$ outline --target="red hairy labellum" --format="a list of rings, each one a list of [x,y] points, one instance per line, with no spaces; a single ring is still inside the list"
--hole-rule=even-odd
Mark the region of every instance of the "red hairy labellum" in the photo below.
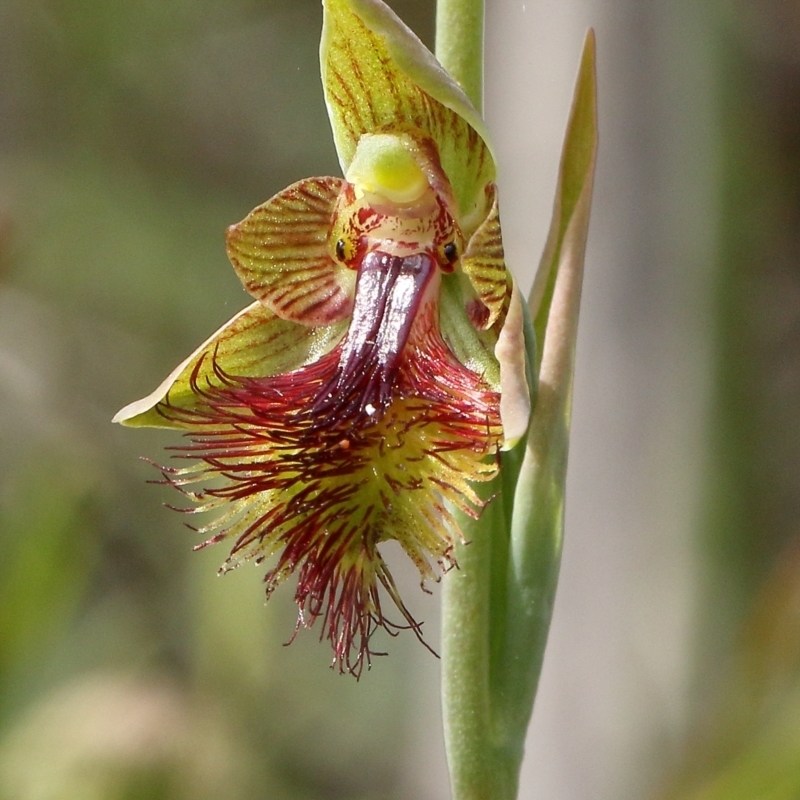
[[[443,570],[451,566],[453,540],[461,535],[446,502],[474,516],[483,505],[466,480],[489,480],[497,469],[489,457],[496,452],[501,432],[497,393],[455,359],[435,327],[436,304],[430,301],[413,321],[399,311],[420,304],[415,293],[410,298],[378,305],[385,310],[362,329],[355,315],[348,335],[334,350],[316,362],[293,372],[268,378],[236,378],[216,369],[219,386],[194,385],[204,404],[190,411],[166,408],[162,412],[173,421],[192,427],[191,444],[178,448],[181,457],[199,460],[199,466],[164,470],[167,480],[199,504],[191,512],[226,509],[222,517],[202,530],[213,534],[202,546],[230,538],[234,542],[227,569],[246,556],[261,561],[276,554],[277,562],[265,578],[268,594],[292,573],[297,573],[298,625],[310,626],[322,617],[322,635],[332,643],[336,667],[358,675],[371,656],[370,637],[379,626],[392,628],[381,607],[378,589],[382,585],[402,616],[404,625],[420,636],[420,627],[402,603],[377,545],[396,538],[420,570],[423,579],[437,577],[430,558]],[[227,484],[194,492],[187,487],[214,477],[223,477]],[[402,264],[380,258],[384,266],[402,275]],[[405,346],[382,348],[381,342],[402,340]],[[420,279],[414,267],[411,281]]]

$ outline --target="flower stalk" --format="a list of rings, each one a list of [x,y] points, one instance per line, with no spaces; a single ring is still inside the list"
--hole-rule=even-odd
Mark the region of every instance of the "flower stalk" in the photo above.
[[[500,502],[492,502],[484,511],[481,521],[459,519],[468,544],[456,543],[455,558],[458,568],[445,577],[442,588],[442,706],[445,738],[453,795],[456,800],[493,797],[498,770],[491,741],[491,707],[490,690],[492,577],[502,571],[505,547],[493,541],[493,532],[506,530],[505,510]],[[440,0],[437,4],[435,51],[438,60],[465,93],[477,111],[482,114],[484,65],[484,0]],[[499,484],[496,479],[489,487],[491,492],[498,492]]]

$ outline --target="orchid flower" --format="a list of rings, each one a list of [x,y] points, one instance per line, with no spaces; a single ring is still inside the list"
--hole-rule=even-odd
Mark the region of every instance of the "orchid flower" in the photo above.
[[[343,176],[302,179],[280,192],[227,230],[227,255],[253,301],[190,355],[152,394],[123,408],[114,419],[126,425],[183,429],[189,441],[176,450],[187,466],[162,468],[166,480],[192,502],[187,512],[213,515],[198,531],[206,538],[198,547],[225,541],[231,547],[223,572],[248,559],[271,562],[265,578],[267,595],[294,574],[299,628],[319,622],[333,649],[333,666],[358,675],[374,653],[369,642],[377,627],[408,627],[421,637],[420,626],[405,607],[380,551],[381,544],[395,539],[419,571],[423,584],[455,565],[454,544],[465,539],[459,519],[478,519],[488,500],[477,488],[497,476],[501,451],[512,448],[525,434],[529,421],[532,339],[524,336],[526,313],[504,262],[493,157],[482,119],[466,96],[409,29],[380,0],[325,0],[321,55],[324,92]],[[399,616],[394,623],[383,598],[387,596]]]

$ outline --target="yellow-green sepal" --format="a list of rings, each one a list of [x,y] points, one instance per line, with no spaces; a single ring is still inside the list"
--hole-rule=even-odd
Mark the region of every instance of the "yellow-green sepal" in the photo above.
[[[182,363],[149,395],[124,407],[114,416],[113,421],[132,427],[155,427],[178,428],[185,427],[170,414],[170,410],[191,410],[204,405],[203,390],[223,385],[223,376],[250,377],[267,377],[291,371],[316,360],[332,349],[345,333],[347,320],[314,328],[280,318],[258,301],[243,310],[217,331]]]
[[[320,52],[323,87],[338,155],[343,171],[347,172],[361,136],[366,133],[391,132],[415,132],[434,141],[443,169],[452,185],[465,235],[469,236],[485,214],[484,187],[495,179],[495,163],[483,120],[463,92],[420,41],[386,5],[376,0],[324,0],[323,30]]]

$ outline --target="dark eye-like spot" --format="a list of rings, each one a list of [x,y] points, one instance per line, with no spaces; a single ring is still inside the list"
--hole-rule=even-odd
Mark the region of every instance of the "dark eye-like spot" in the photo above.
[[[345,252],[346,244],[344,239],[338,239],[336,243],[335,248],[336,255],[339,260],[345,260]]]
[[[443,254],[445,258],[449,264],[453,264],[457,260],[458,256],[458,250],[455,242],[449,242],[443,246]]]

